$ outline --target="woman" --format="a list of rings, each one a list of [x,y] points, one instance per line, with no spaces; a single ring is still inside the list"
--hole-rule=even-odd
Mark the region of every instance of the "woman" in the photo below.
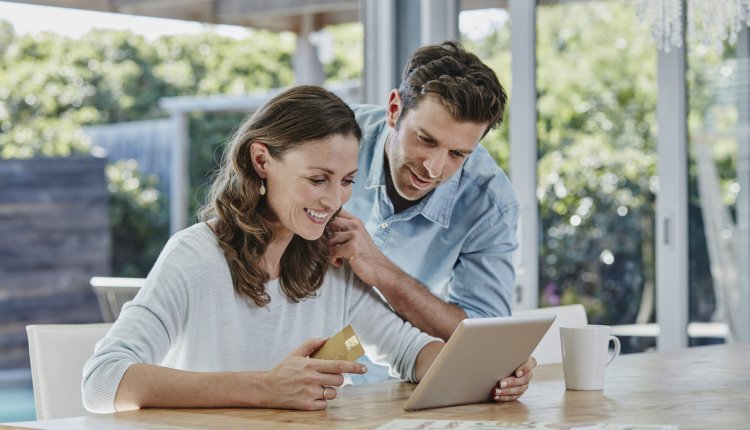
[[[279,94],[242,124],[231,140],[201,216],[203,221],[174,235],[166,245],[138,296],[124,307],[116,323],[85,365],[83,384],[84,404],[89,411],[103,413],[142,407],[258,407],[321,410],[338,394],[333,387],[343,385],[345,373],[363,373],[367,370],[358,362],[311,360],[308,356],[325,342],[325,338],[351,323],[372,358],[389,363],[400,378],[419,381],[444,344],[399,319],[372,291],[354,276],[348,265],[329,270],[328,223],[350,196],[357,165],[357,151],[361,132],[349,107],[334,94],[315,86],[300,86]],[[508,378],[516,390],[525,390],[530,374],[520,379]]]

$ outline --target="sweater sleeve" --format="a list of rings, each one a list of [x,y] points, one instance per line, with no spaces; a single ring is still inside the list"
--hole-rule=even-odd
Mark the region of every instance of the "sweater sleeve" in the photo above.
[[[424,333],[397,315],[375,290],[362,282],[348,269],[345,276],[351,292],[349,311],[350,323],[359,337],[368,356],[375,363],[388,363],[399,378],[412,382],[416,382],[416,357],[423,347],[432,342],[441,340]]]
[[[186,318],[188,306],[188,289],[189,281],[180,267],[171,262],[168,256],[162,261],[158,261],[149,275],[144,286],[133,300],[124,306],[119,317],[106,337],[97,343],[94,353],[84,366],[82,384],[82,394],[84,406],[88,411],[96,413],[115,413],[114,402],[118,387],[125,373],[130,366],[137,363],[160,364],[179,335]]]

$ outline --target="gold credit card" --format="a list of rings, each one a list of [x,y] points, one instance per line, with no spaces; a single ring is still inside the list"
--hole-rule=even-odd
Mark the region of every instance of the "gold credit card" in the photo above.
[[[338,360],[355,361],[365,353],[364,350],[351,325],[347,325],[344,329],[328,339],[324,345],[310,355],[310,358],[330,360]]]

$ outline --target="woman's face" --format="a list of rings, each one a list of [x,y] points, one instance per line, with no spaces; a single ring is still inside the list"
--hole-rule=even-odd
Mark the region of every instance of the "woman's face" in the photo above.
[[[357,169],[358,155],[358,142],[355,136],[335,134],[319,140],[309,141],[300,145],[298,149],[288,152],[279,160],[268,157],[267,175],[266,179],[268,212],[265,216],[273,223],[276,236],[283,236],[285,232],[290,234],[296,234],[307,240],[315,240],[321,237],[326,225],[334,214],[351,196],[353,179]]]

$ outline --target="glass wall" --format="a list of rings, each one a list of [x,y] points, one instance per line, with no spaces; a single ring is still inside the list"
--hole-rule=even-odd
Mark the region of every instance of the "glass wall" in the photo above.
[[[317,48],[319,59],[323,65],[326,80],[324,85],[332,85],[350,83],[357,83],[361,85],[364,68],[364,25],[360,22],[326,26],[312,36],[313,42]]]
[[[738,227],[738,210],[747,209],[747,194],[741,194],[742,180],[738,176],[738,160],[743,152],[747,156],[749,118],[748,114],[749,84],[748,56],[743,51],[748,42],[744,41],[736,47],[725,45],[724,50],[698,42],[688,45],[689,155],[689,253],[691,345],[721,342],[730,334],[729,328],[738,323],[737,306],[740,299],[740,283],[743,278],[741,261],[748,265],[747,230],[741,231]],[[689,41],[701,39],[695,35],[689,35]]]
[[[655,232],[654,228],[656,171],[656,80],[657,52],[648,32],[644,31],[630,2],[619,0],[543,4],[537,7],[538,173],[537,194],[541,219],[540,244],[539,302],[541,306],[577,303],[585,304],[590,322],[611,325],[654,322]],[[624,351],[639,351],[654,345],[654,338],[623,338]]]
[[[511,50],[510,43],[511,25],[510,16],[507,9],[501,8],[485,9],[462,10],[459,15],[459,21],[460,39],[466,48],[475,53],[494,70],[510,98],[512,85],[511,68]],[[482,144],[492,155],[505,172],[509,173],[509,161],[510,155],[508,118],[507,118],[509,107],[506,105],[506,118],[502,126],[498,130],[493,130],[482,140]]]

